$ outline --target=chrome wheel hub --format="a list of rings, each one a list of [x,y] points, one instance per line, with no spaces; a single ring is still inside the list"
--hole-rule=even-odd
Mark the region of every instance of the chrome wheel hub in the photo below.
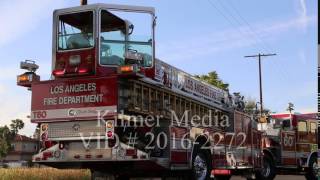
[[[268,177],[270,175],[271,169],[270,164],[269,163],[265,161],[263,164],[263,170],[262,168],[261,173],[264,177]]]
[[[317,164],[315,161],[312,166],[312,171],[315,176],[317,175],[318,171],[317,167],[318,169]]]
[[[193,164],[194,170],[196,177],[197,180],[204,180],[206,178],[207,172],[207,166],[206,161],[202,158],[200,157],[202,156],[197,155],[194,160],[194,163]]]

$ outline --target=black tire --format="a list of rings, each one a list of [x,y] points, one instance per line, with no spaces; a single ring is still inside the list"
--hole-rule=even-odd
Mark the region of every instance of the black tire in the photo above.
[[[211,160],[211,156],[209,152],[202,150],[199,149],[198,151],[197,149],[193,156],[192,163],[192,176],[194,180],[209,180],[210,178],[212,167]]]
[[[128,176],[118,176],[118,177],[114,179],[116,180],[129,180],[131,178]]]
[[[215,175],[214,180],[230,180],[231,178],[231,176],[216,176]]]
[[[308,180],[317,180],[317,171],[315,171],[314,166],[317,166],[317,157],[316,155],[312,155],[310,158],[308,166],[308,169],[306,174],[305,177]]]
[[[112,175],[103,173],[99,171],[91,171],[91,180],[115,180],[115,177]]]
[[[275,178],[276,174],[276,168],[274,163],[271,157],[269,156],[264,156],[263,159],[263,165],[262,169],[257,172],[256,175],[256,179],[263,180],[273,180]]]

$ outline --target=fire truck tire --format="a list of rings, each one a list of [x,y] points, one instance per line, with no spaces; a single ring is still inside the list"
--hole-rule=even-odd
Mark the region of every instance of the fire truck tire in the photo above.
[[[273,180],[275,178],[276,174],[276,168],[274,163],[273,162],[272,158],[269,156],[264,156],[263,161],[263,166],[261,170],[256,173],[256,179],[263,180]]]
[[[317,173],[315,168],[317,167],[317,157],[316,155],[312,155],[309,161],[308,169],[306,174],[305,177],[308,180],[317,180]]]
[[[91,174],[91,180],[116,180],[115,176],[109,174],[103,173],[99,171],[92,171]]]
[[[215,175],[214,180],[230,180],[231,178],[231,176],[216,176]]]
[[[192,176],[193,176],[195,180],[209,180],[210,178],[212,166],[211,165],[211,158],[210,153],[204,150],[200,150],[198,149],[194,154],[192,162]]]

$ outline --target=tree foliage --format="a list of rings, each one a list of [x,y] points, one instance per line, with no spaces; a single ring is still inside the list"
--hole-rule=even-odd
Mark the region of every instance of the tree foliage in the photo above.
[[[217,87],[225,90],[228,91],[229,85],[229,84],[224,82],[219,76],[216,71],[211,71],[213,72],[210,72],[206,75],[195,75],[195,77],[207,83]],[[244,111],[249,114],[255,115],[261,112],[259,108],[257,110],[256,106],[257,102],[256,100],[249,97],[249,98],[244,97],[245,105]],[[269,109],[265,108],[264,109],[262,113],[265,114],[269,114],[271,111]],[[242,96],[239,92],[238,95],[238,96]]]
[[[20,119],[15,119],[14,121],[13,119],[10,125],[11,130],[13,134],[17,134],[19,130],[23,128],[24,126],[24,122]]]
[[[251,98],[247,98],[246,100],[245,107],[245,112],[249,114],[256,115],[258,115],[260,112],[260,106],[258,105],[256,100]],[[267,115],[271,113],[271,110],[265,107],[263,109],[262,115],[263,114]]]
[[[291,113],[294,109],[294,104],[290,102],[288,104],[288,108],[286,110],[290,112],[290,115]]]
[[[0,156],[1,158],[6,156],[9,150],[10,145],[11,133],[10,129],[6,126],[2,126],[4,127],[0,127]]]
[[[223,81],[218,75],[216,71],[211,71],[213,72],[210,72],[206,75],[195,75],[195,77],[212,85],[225,90],[228,90],[229,86],[229,84],[224,82]]]
[[[245,112],[249,113],[250,114],[254,114],[256,110],[256,100],[249,98],[246,100],[245,107]]]
[[[0,127],[0,158],[1,158],[5,157],[10,149],[11,145],[11,143],[14,139],[14,138],[18,132],[18,131],[24,127],[24,123],[23,121],[19,119],[16,119],[11,121],[10,128],[9,127],[5,125],[5,126]]]

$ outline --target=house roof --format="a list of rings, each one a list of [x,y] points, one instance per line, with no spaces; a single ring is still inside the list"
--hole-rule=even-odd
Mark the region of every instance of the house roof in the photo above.
[[[19,142],[23,142],[30,141],[28,142],[33,141],[37,141],[37,140],[23,135],[17,134],[14,139],[14,141]]]

